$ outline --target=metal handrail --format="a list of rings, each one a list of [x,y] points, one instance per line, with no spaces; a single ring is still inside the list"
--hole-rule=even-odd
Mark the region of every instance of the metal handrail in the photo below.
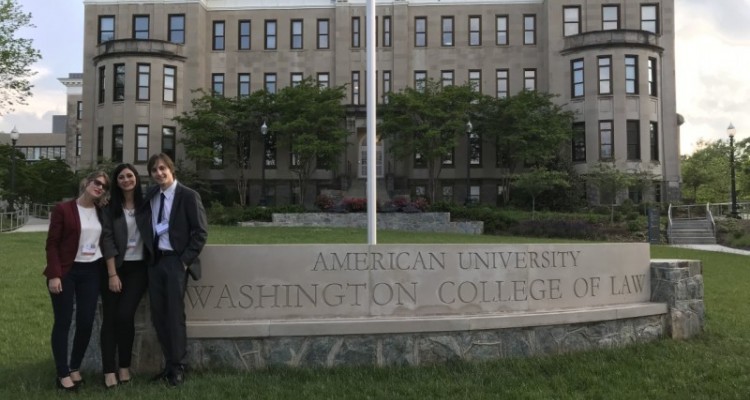
[[[672,205],[670,202],[668,209],[668,220],[667,233],[667,237],[670,238],[672,237]]]
[[[18,209],[14,211],[10,211],[0,212],[0,232],[8,232],[13,231],[25,225],[28,220],[29,216],[29,208],[24,205]]]
[[[707,218],[710,222],[713,234],[716,235],[716,226],[715,221],[713,217],[713,215],[710,209],[710,203],[706,202],[706,212]]]

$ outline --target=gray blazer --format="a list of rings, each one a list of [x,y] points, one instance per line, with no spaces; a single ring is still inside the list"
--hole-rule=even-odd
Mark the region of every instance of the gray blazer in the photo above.
[[[178,182],[169,218],[169,232],[170,244],[183,263],[188,267],[187,271],[195,281],[201,278],[201,265],[198,257],[207,241],[207,218],[199,193]],[[152,186],[147,192],[143,209],[149,211],[137,213],[141,215],[141,222],[139,226],[143,225],[141,232],[146,247],[151,257],[151,261],[153,264],[155,251],[153,244],[154,235],[151,220],[152,211],[150,207],[151,199],[160,192],[159,186]]]
[[[107,246],[103,246],[110,253],[109,257],[114,256],[116,268],[120,268],[123,263],[125,253],[127,249],[128,234],[127,227],[127,223],[124,215],[120,215],[119,217],[115,217],[111,205],[103,209],[103,223],[108,229],[103,230],[103,242],[107,242]],[[141,225],[137,223],[139,231],[143,233]],[[148,256],[144,247],[144,261]],[[138,222],[138,216],[135,221]],[[144,244],[146,240],[144,236]]]

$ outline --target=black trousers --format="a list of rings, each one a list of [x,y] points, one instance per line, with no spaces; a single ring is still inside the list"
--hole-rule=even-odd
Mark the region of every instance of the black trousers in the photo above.
[[[127,368],[131,367],[133,345],[135,333],[134,318],[139,304],[147,288],[148,278],[148,271],[144,261],[125,261],[117,270],[122,286],[121,292],[116,293],[109,290],[109,277],[105,266],[103,270],[101,284],[102,311],[101,344],[102,365],[104,373],[114,373],[118,364],[120,368]]]
[[[61,279],[62,285],[62,292],[58,294],[50,294],[54,317],[54,321],[51,336],[51,345],[58,377],[65,377],[69,375],[71,370],[79,369],[89,343],[93,326],[100,288],[100,274],[103,264],[101,259],[93,262],[85,263],[75,262],[66,276]],[[68,339],[74,311],[75,310],[76,325],[70,359],[68,359]]]
[[[186,362],[187,348],[186,319],[184,308],[184,298],[186,289],[187,273],[181,261],[177,255],[170,252],[157,258],[155,265],[149,267],[149,296],[152,320],[161,346],[165,361],[165,371],[170,372],[183,368]]]

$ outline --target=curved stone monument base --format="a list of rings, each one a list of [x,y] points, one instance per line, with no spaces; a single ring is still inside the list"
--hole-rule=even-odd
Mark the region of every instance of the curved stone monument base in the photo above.
[[[307,367],[360,366],[413,366],[461,360],[473,361],[560,354],[572,352],[621,347],[654,341],[662,338],[687,339],[702,334],[704,325],[702,262],[681,260],[651,260],[647,302],[526,312],[505,312],[457,315],[397,316],[356,318],[260,319],[236,321],[218,319],[214,321],[188,319],[188,357],[191,368],[198,370],[223,369],[248,370],[274,366]],[[151,323],[147,296],[141,303],[137,318],[132,370],[136,374],[148,375],[162,369],[161,350]],[[82,369],[100,373],[99,328],[100,318],[97,314],[97,321]],[[619,284],[613,289],[624,290]]]

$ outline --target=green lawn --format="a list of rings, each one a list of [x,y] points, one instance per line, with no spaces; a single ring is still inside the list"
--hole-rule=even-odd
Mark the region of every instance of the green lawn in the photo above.
[[[667,340],[628,348],[531,359],[513,359],[479,363],[454,363],[429,367],[305,369],[274,369],[246,372],[218,371],[192,373],[185,385],[176,389],[146,382],[148,377],[136,376],[134,384],[105,392],[98,376],[86,376],[88,382],[75,398],[152,399],[171,398],[194,399],[558,399],[750,399],[750,323],[750,266],[745,256],[652,246],[652,258],[700,259],[704,262],[705,298],[707,313],[706,333],[702,337],[687,341]],[[52,311],[41,273],[44,265],[44,233],[0,233],[0,399],[45,399],[69,396],[57,393],[52,383],[55,375],[49,342]],[[209,236],[209,243],[367,243],[367,231],[354,229],[270,228],[212,227]],[[378,232],[378,243],[510,243],[539,242],[543,240],[508,237],[451,235],[398,232]]]

